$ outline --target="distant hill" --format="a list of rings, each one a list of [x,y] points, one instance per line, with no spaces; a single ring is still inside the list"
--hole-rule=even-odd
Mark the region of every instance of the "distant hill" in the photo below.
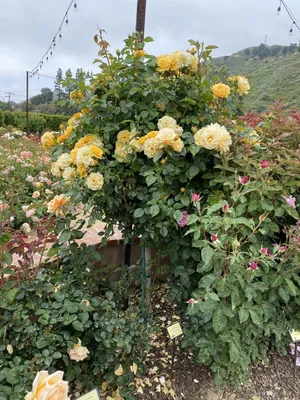
[[[295,108],[300,109],[300,56],[299,47],[295,44],[288,46],[281,46],[277,45],[271,46],[266,46],[262,43],[260,46],[247,48],[232,55],[214,59],[214,64],[219,75],[222,80],[228,75],[244,75],[249,79],[252,90],[245,98],[245,108],[257,111],[264,111],[277,98],[283,98],[285,102],[289,104],[290,108]]]

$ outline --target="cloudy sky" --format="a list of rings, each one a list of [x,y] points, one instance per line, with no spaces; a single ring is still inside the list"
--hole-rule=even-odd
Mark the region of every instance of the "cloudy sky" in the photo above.
[[[229,55],[244,48],[264,42],[266,33],[268,37],[268,44],[288,45],[292,42],[297,44],[300,39],[300,32],[295,29],[293,37],[288,36],[291,22],[287,14],[283,9],[280,16],[275,15],[280,0],[147,0],[146,33],[154,38],[156,42],[148,44],[147,51],[156,54],[164,53],[186,48],[188,39],[192,38],[201,40],[208,44],[216,44],[220,48],[214,52],[215,56]],[[4,92],[10,91],[16,93],[11,99],[18,102],[25,98],[25,71],[33,69],[49,46],[71,1],[68,0],[0,0],[1,9],[0,18],[0,101],[5,97]],[[121,48],[123,39],[135,28],[136,0],[77,0],[78,11],[69,10],[69,27],[62,30],[63,40],[58,42],[53,57],[43,68],[42,74],[55,77],[58,67],[64,70],[71,68],[74,72],[78,68],[97,70],[96,66],[92,64],[98,50],[92,39],[99,26],[107,31],[107,39],[113,49]],[[53,79],[45,78],[32,78],[30,82],[30,96],[37,95],[42,87],[53,87]],[[300,21],[300,0],[286,0],[288,5],[295,15]]]

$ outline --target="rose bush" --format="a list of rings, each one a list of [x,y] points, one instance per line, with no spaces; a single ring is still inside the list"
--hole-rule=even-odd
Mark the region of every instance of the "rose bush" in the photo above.
[[[87,211],[94,210],[89,222],[99,218],[108,223],[105,235],[109,235],[113,224],[119,224],[126,242],[130,242],[140,235],[145,246],[158,246],[161,256],[168,256],[171,264],[172,297],[183,310],[188,302],[185,345],[193,348],[198,361],[212,366],[217,384],[230,380],[237,382],[245,379],[249,364],[258,360],[267,361],[268,349],[272,346],[282,349],[288,338],[288,329],[297,325],[299,297],[297,230],[295,223],[298,219],[297,205],[300,182],[298,176],[299,163],[298,156],[270,133],[274,127],[272,115],[268,115],[256,126],[237,116],[241,111],[240,96],[247,95],[250,89],[249,81],[243,76],[230,77],[223,84],[218,77],[210,79],[210,53],[213,48],[191,40],[192,48],[186,52],[176,52],[156,57],[140,52],[151,37],[142,42],[134,35],[125,40],[125,48],[112,55],[101,31],[95,39],[99,47],[99,65],[102,71],[93,78],[90,87],[81,86],[76,102],[81,101],[83,111],[71,121],[72,128],[54,140],[52,169],[56,175],[63,177],[66,168],[72,168],[72,180],[66,194],[74,203],[81,201]],[[102,178],[93,187],[89,182],[95,175]],[[71,217],[66,216],[66,227]]]

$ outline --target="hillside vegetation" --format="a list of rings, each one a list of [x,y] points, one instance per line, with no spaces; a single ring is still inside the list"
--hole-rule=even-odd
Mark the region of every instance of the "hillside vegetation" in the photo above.
[[[251,109],[257,111],[263,111],[278,98],[283,98],[290,108],[300,108],[300,53],[296,45],[286,46],[265,46],[263,44],[257,47],[248,48],[232,55],[215,59],[214,63],[222,80],[229,74],[236,75],[244,75],[249,78],[252,90],[246,98],[244,102],[246,109]]]

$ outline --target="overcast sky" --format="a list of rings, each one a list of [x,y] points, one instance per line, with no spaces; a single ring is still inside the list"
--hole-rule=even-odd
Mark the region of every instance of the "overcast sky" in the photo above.
[[[280,16],[275,15],[280,0],[147,0],[146,33],[154,38],[155,42],[147,45],[147,52],[157,54],[187,49],[187,39],[198,39],[208,44],[218,45],[219,49],[214,52],[215,56],[229,55],[244,48],[262,43],[268,34],[267,44],[287,45],[300,42],[300,32],[295,29],[292,38],[288,34],[291,24],[288,14],[283,9]],[[4,92],[10,91],[16,93],[11,99],[18,102],[25,98],[25,71],[33,69],[49,46],[71,0],[0,0],[1,11],[0,16],[0,100],[4,99]],[[63,40],[57,44],[53,57],[44,67],[41,73],[55,77],[58,67],[64,70],[71,68],[74,72],[78,68],[98,70],[92,63],[97,54],[97,48],[92,39],[99,26],[107,31],[107,39],[113,49],[122,48],[122,41],[135,27],[136,0],[77,0],[78,11],[69,10],[69,27],[62,30]],[[30,96],[37,95],[42,87],[53,87],[53,80],[44,78],[30,80]],[[300,0],[287,0],[288,5],[299,21],[300,19]]]

